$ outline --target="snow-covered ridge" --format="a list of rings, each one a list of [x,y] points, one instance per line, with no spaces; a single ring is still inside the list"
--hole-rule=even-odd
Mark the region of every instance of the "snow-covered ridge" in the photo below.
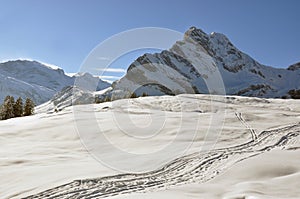
[[[0,64],[4,63],[13,62],[19,61],[20,62],[27,62],[40,63],[42,66],[47,67],[54,70],[63,70],[62,68],[56,65],[40,61],[41,60],[36,60],[28,58],[21,58],[17,59],[13,60],[14,59],[8,60],[2,60]]]
[[[56,111],[60,111],[67,107],[74,105],[85,104],[91,104],[95,101],[93,93],[86,90],[83,90],[75,86],[65,86],[61,91],[57,93],[48,101],[36,107],[35,112],[38,113],[46,113],[44,112],[51,113]]]
[[[129,90],[138,94],[145,92],[151,95],[154,94],[165,93],[162,90],[175,94],[186,93],[205,93],[237,95],[261,97],[274,98],[289,98],[289,90],[300,90],[300,75],[299,64],[295,64],[287,69],[281,69],[263,65],[259,63],[248,55],[244,53],[234,46],[226,36],[220,33],[215,33],[207,34],[200,29],[192,26],[184,35],[183,40],[177,42],[168,50],[153,54],[145,54],[133,62],[129,67],[126,75],[118,81],[113,83],[113,87],[116,92],[120,92],[120,90]],[[212,86],[207,84],[213,84],[214,80],[219,85]],[[220,87],[224,87],[224,93],[220,92]],[[220,74],[220,78],[217,80],[215,74]],[[161,85],[166,89],[161,89],[161,87],[156,85]]]
[[[41,104],[51,99],[56,93],[60,91],[67,86],[75,85],[74,84],[75,81],[80,81],[86,83],[84,84],[90,83],[90,85],[95,85],[95,90],[101,90],[110,86],[110,84],[102,80],[87,73],[80,74],[72,77],[66,75],[62,69],[58,67],[54,67],[51,65],[29,60],[16,60],[14,61],[8,61],[0,64],[0,101],[2,102],[6,95],[10,95],[24,98],[29,97],[33,99],[36,105]]]

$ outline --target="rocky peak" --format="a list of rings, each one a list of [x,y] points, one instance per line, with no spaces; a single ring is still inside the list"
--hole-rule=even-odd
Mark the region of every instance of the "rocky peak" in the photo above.
[[[210,34],[206,34],[203,30],[192,27],[185,32],[183,40],[178,41],[168,50],[153,54],[145,54],[133,62],[130,66],[125,76],[118,81],[114,83],[111,93],[119,93],[121,91],[129,91],[134,92],[138,95],[144,92],[150,95],[164,94],[171,93],[175,94],[184,93],[223,93],[218,89],[223,87],[217,84],[219,83],[214,81],[215,76],[213,76],[215,71],[219,71],[226,90],[226,94],[230,94],[251,96],[264,97],[283,97],[290,90],[299,88],[299,77],[297,72],[300,67],[300,63],[290,66],[288,70],[298,70],[294,73],[286,70],[278,69],[262,65],[233,45],[227,37],[223,34],[214,32]],[[208,83],[215,86],[208,88]],[[156,85],[163,85],[159,87]]]
[[[286,69],[292,71],[299,70],[300,68],[300,62],[296,63],[292,65],[291,65]]]
[[[213,32],[208,35],[203,30],[195,28],[196,27],[192,27],[185,33],[184,42],[189,42],[203,47],[208,54],[215,59],[215,62],[222,65],[224,69],[230,72],[236,73],[242,70],[246,64],[245,61],[249,63],[248,57],[236,48],[224,34]],[[189,41],[192,40],[193,42]]]
[[[205,49],[208,51],[209,51],[210,42],[209,41],[209,36],[202,30],[195,27],[191,27],[185,32],[184,36],[184,40],[188,40],[191,39],[199,44]]]
[[[195,27],[192,27],[188,29],[185,33],[185,37],[189,37],[193,38],[197,40],[197,39],[206,38],[208,39],[208,35],[202,30]]]
[[[218,45],[227,46],[234,47],[233,45],[230,41],[227,36],[221,33],[212,32],[209,36],[210,41],[213,42]]]

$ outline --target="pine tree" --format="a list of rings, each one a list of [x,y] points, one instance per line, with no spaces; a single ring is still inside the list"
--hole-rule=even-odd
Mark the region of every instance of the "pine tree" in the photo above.
[[[10,96],[9,103],[9,108],[10,118],[13,118],[14,116],[14,108],[15,100],[13,96]]]
[[[133,92],[130,97],[131,98],[137,98],[137,97],[136,93]]]
[[[111,100],[112,99],[108,96],[107,96],[104,98],[104,102],[110,102]]]
[[[2,109],[2,119],[9,119],[14,117],[13,109],[14,101],[14,97],[12,96],[6,96],[6,97],[3,104]]]
[[[19,97],[15,103],[13,107],[14,117],[21,117],[23,114],[23,102],[21,97]]]
[[[1,103],[0,108],[0,120],[4,120],[4,114],[3,105]]]
[[[144,97],[148,96],[148,94],[144,92],[142,93],[142,97]]]
[[[27,116],[32,115],[34,112],[34,105],[33,101],[29,98],[26,98],[25,104],[24,107],[24,114],[22,115]]]

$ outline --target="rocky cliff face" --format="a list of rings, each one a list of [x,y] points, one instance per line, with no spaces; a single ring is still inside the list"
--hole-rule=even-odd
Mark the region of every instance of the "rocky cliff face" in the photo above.
[[[299,62],[297,63],[296,63],[292,65],[291,65],[286,69],[288,70],[295,71],[300,69],[300,62]]]
[[[124,91],[125,93],[134,92],[138,95],[145,93],[149,95],[177,94],[184,93],[202,93],[221,94],[276,98],[286,96],[291,89],[300,89],[300,76],[299,63],[289,67],[288,69],[280,69],[260,64],[252,58],[235,47],[225,35],[218,33],[205,34],[202,30],[192,27],[185,33],[182,41],[177,41],[169,50],[165,50],[160,53],[152,54],[146,54],[140,57],[129,66],[127,73],[123,78],[113,84],[113,91],[110,91],[110,95]]]

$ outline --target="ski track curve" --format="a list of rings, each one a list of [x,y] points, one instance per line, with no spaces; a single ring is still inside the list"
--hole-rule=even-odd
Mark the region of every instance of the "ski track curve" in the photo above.
[[[261,132],[255,139],[243,144],[231,147],[212,150],[208,152],[197,152],[175,159],[161,168],[150,172],[141,173],[137,174],[131,173],[90,179],[76,180],[72,182],[46,190],[37,194],[26,197],[23,199],[74,199],[92,199],[111,197],[116,195],[132,193],[140,193],[158,190],[162,190],[168,187],[196,182],[201,183],[212,179],[229,168],[236,163],[241,161],[274,149],[289,150],[297,150],[293,146],[300,143],[300,123],[287,126],[271,130]]]

